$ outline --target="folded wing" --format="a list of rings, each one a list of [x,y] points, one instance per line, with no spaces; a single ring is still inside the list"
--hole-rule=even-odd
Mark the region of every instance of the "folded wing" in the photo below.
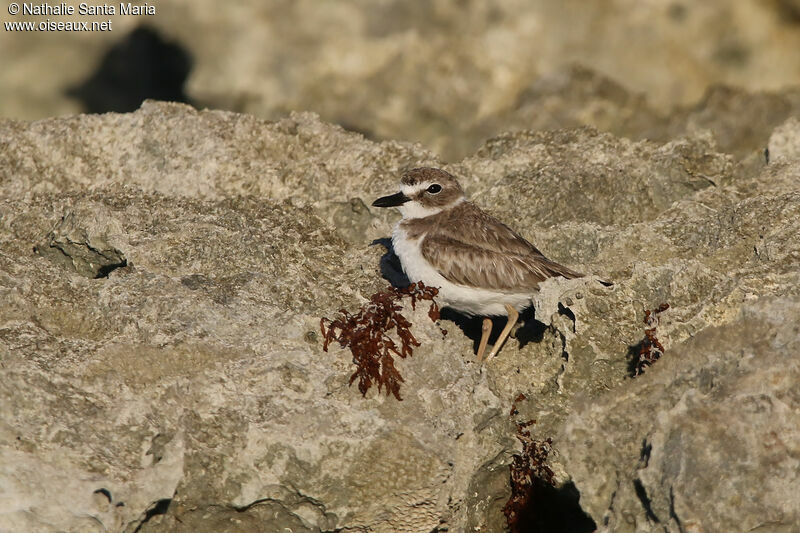
[[[459,214],[459,225],[444,223],[426,235],[422,244],[422,256],[436,268],[438,272],[451,282],[467,286],[514,292],[536,289],[541,282],[550,277],[577,278],[583,275],[548,259],[529,242],[501,222],[474,208]]]

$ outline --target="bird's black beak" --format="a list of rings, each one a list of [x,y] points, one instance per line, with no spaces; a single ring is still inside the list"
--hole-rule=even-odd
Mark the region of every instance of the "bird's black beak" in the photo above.
[[[376,200],[372,204],[372,206],[379,207],[395,207],[401,205],[411,200],[404,193],[400,192],[392,195],[382,197]]]

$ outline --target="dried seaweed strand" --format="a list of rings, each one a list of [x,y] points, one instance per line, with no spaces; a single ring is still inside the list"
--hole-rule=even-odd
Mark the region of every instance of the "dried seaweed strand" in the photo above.
[[[660,314],[670,308],[669,303],[665,303],[653,310],[645,310],[644,323],[646,326],[644,340],[641,342],[634,368],[633,375],[635,377],[644,373],[645,369],[655,363],[665,353],[665,348],[656,336],[656,331],[660,321]]]
[[[514,454],[510,468],[510,474],[512,494],[503,509],[510,533],[524,532],[526,517],[532,513],[532,505],[537,489],[555,485],[553,470],[547,465],[548,457],[552,449],[552,439],[535,440],[527,428],[536,423],[535,419],[524,422],[515,422],[517,430],[517,437],[524,447],[520,454]],[[525,399],[525,395],[519,394],[513,403],[510,415],[514,416],[518,414],[517,403]]]
[[[438,289],[426,286],[421,281],[401,289],[390,287],[373,295],[357,314],[353,315],[344,310],[339,310],[340,316],[333,320],[324,317],[319,321],[323,339],[323,350],[327,352],[329,344],[334,341],[350,349],[356,369],[348,381],[351,385],[357,378],[359,391],[365,396],[368,390],[376,383],[379,391],[384,390],[387,395],[391,394],[398,400],[402,401],[400,394],[400,385],[404,380],[394,365],[393,354],[405,358],[413,354],[413,348],[421,345],[409,330],[413,324],[402,315],[400,302],[405,296],[409,298],[413,310],[418,300],[432,302],[428,314],[432,321],[437,321],[440,317],[439,307],[434,298],[438,293]],[[400,341],[400,347],[388,334],[394,329]],[[444,335],[446,331],[440,329]]]

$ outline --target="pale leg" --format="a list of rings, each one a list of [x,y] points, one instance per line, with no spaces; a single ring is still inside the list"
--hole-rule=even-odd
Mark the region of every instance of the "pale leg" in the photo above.
[[[487,361],[496,356],[513,327],[518,320],[519,314],[514,308],[507,304],[505,306],[508,313],[508,322],[500,334],[496,342],[488,356]]]
[[[478,361],[482,363],[484,356],[485,352],[492,329],[493,324],[491,319],[487,317],[483,319],[482,330],[482,335],[478,351]]]

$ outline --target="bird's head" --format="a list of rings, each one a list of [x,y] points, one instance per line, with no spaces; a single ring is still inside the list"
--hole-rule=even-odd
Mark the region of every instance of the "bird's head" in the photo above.
[[[417,168],[408,171],[402,176],[400,192],[379,198],[371,204],[376,207],[398,207],[404,219],[422,218],[434,215],[444,210],[451,208],[465,200],[465,193],[454,176],[442,170],[434,168]]]

